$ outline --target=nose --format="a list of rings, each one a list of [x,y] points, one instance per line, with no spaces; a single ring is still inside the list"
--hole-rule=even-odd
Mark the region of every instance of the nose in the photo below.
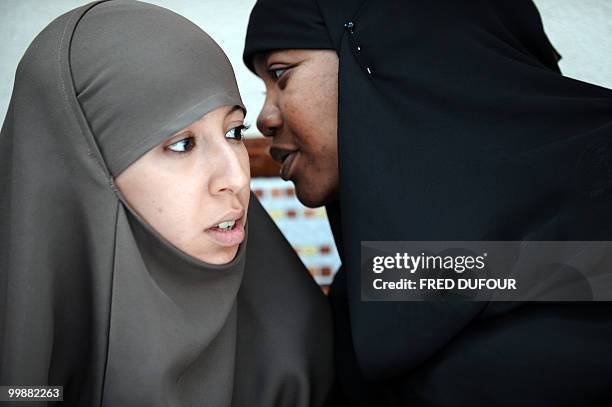
[[[216,159],[214,164],[215,168],[213,174],[210,185],[210,193],[213,195],[226,194],[237,195],[246,188],[249,188],[250,174],[248,155],[244,145],[231,145],[232,141],[222,140],[215,154]]]
[[[264,136],[273,137],[278,129],[282,126],[282,117],[279,107],[267,100],[258,116],[257,121],[257,126],[260,131]]]

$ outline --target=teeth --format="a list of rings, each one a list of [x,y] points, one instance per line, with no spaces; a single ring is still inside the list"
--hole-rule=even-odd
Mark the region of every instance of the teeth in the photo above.
[[[234,227],[236,221],[234,220],[230,220],[232,221],[226,221],[221,223],[217,225],[217,228],[222,229],[230,229]]]

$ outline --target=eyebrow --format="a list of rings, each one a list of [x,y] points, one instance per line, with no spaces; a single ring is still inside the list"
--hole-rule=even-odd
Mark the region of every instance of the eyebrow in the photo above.
[[[243,115],[247,116],[246,115],[246,114],[241,106],[235,105],[234,105],[232,109],[226,114],[226,117],[230,116],[232,114],[236,111],[238,110],[243,112]]]
[[[274,50],[266,51],[263,55],[262,60],[264,65],[267,66],[269,63],[269,61],[273,54],[279,55],[281,59],[286,58],[289,51],[292,51],[289,49],[277,49],[279,50]]]

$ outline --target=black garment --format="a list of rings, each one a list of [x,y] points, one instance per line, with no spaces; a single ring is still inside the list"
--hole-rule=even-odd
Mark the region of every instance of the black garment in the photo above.
[[[281,4],[276,0],[257,1],[252,11],[247,29],[247,39],[244,52],[243,59],[248,68],[254,72],[253,57],[257,53],[286,48],[303,49],[333,49],[332,43],[317,5],[315,1],[293,0],[283,0]]]
[[[356,358],[374,400],[363,405],[420,406],[532,405],[541,406],[600,405],[612,397],[612,308],[609,304],[403,303],[360,302],[360,240],[612,240],[612,91],[561,76],[556,63],[558,56],[545,36],[536,7],[528,0],[404,1],[317,0],[339,59],[338,135],[342,255],[346,284],[339,280],[330,292],[337,305],[345,295],[348,307],[335,306],[335,324],[349,325]],[[344,390],[350,395],[365,391],[349,358],[337,357],[340,383],[350,383]],[[289,41],[276,48],[296,48]]]

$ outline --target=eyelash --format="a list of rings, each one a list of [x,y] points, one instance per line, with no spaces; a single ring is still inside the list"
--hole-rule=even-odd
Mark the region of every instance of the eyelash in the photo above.
[[[195,138],[192,136],[182,139],[177,141],[165,147],[165,149],[171,152],[180,154],[184,154],[192,150],[195,145]],[[189,147],[190,148],[184,147],[184,150],[180,151],[175,150],[171,147],[181,144],[179,143],[183,143],[187,142]]]
[[[195,147],[195,138],[192,136],[190,136],[179,140],[165,147],[165,149],[173,153],[182,154],[188,153],[190,151]],[[224,134],[226,138],[235,142],[241,142],[244,136],[243,131],[247,130],[250,126],[248,124],[234,127]],[[180,144],[181,143],[187,143],[187,145],[183,144],[183,150],[179,151],[172,149],[172,147]],[[234,135],[227,136],[232,133]],[[235,133],[238,132],[238,134]]]
[[[225,137],[232,140],[237,142],[242,140],[244,138],[244,134],[243,132],[250,128],[250,124],[245,124],[233,128],[229,130],[229,131],[225,133]],[[234,135],[228,138],[228,134],[232,133],[233,131]],[[236,132],[238,132],[237,136]]]
[[[271,77],[272,77],[274,81],[278,81],[291,67],[282,67],[284,68],[280,68],[268,69],[268,71]],[[276,71],[282,71],[279,75],[275,74],[278,72]]]

